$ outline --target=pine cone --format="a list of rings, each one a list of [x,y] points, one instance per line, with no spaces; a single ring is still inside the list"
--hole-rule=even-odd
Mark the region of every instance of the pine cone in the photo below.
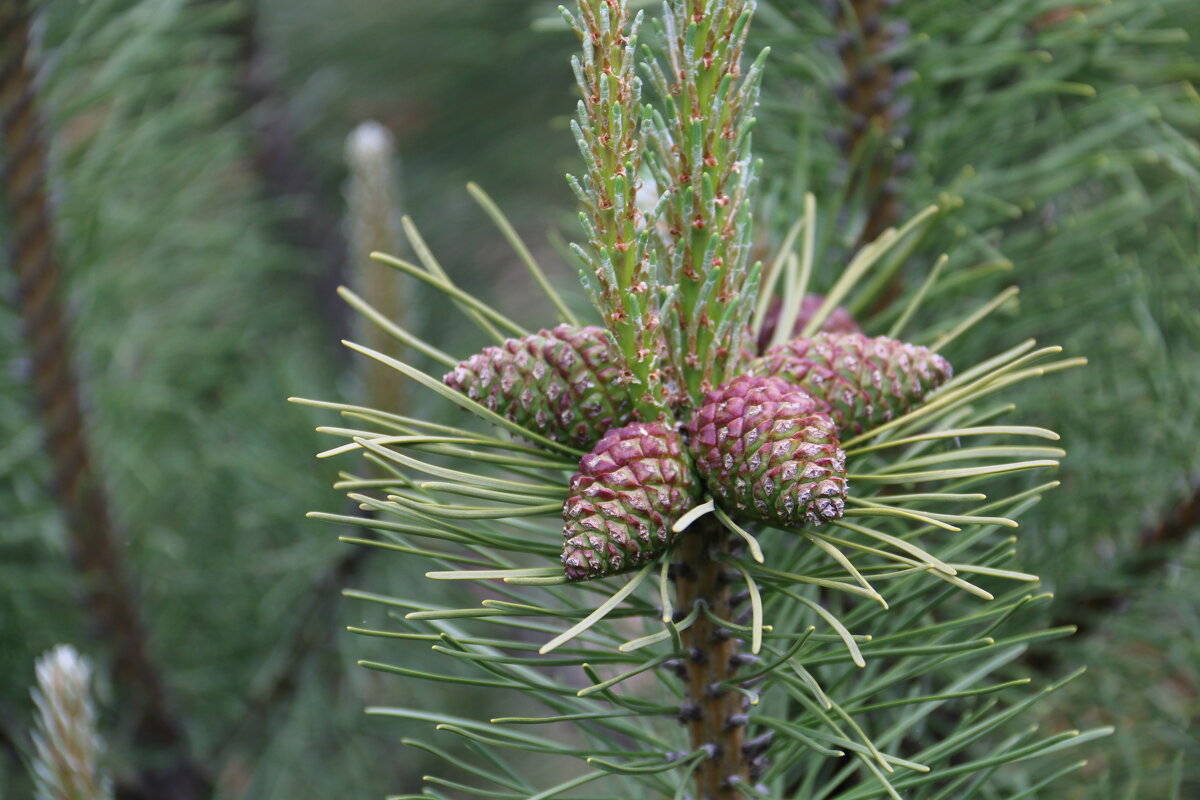
[[[834,420],[819,410],[820,402],[780,378],[744,375],[708,393],[688,426],[690,446],[697,468],[713,495],[737,512],[772,523],[786,525],[819,524],[842,515],[846,493],[844,453],[840,450]]]
[[[809,339],[799,338],[771,349],[747,368],[751,374],[777,376],[798,386],[828,404],[828,412],[834,419],[840,431],[857,434],[902,415],[921,402],[929,392],[946,382],[952,376],[952,368],[946,359],[926,348],[883,337],[869,337],[859,334],[839,334],[825,333]]]
[[[575,327],[564,324],[523,338],[508,339],[500,346],[490,347],[462,362],[443,378],[444,383],[518,424],[553,440],[585,449],[590,448],[609,428],[629,421],[633,412],[631,401],[618,382],[621,370],[617,355],[610,345],[606,329],[597,326]]]
[[[570,580],[581,580],[620,573],[648,563],[673,541],[672,524],[695,504],[700,486],[683,448],[679,433],[664,423],[636,423],[609,431],[580,462],[579,471],[570,481],[570,494],[563,507],[564,533],[563,565]]]
[[[820,332],[850,334],[862,334],[861,329],[848,310],[841,306],[836,306],[820,328]],[[757,340],[758,353],[761,353],[767,349],[778,325],[783,303],[779,298],[773,298],[764,319],[763,325]],[[797,337],[826,299],[824,295],[816,294],[806,294],[803,299],[790,337]]]

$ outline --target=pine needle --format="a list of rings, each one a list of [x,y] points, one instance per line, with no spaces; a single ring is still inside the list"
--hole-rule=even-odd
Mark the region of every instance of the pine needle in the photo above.
[[[635,574],[633,578],[580,622],[541,647],[538,651],[545,655],[586,631],[606,616],[635,591],[654,566],[653,563],[644,567]]]

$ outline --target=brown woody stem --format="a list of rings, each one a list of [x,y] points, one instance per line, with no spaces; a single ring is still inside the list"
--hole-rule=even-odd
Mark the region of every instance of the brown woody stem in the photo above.
[[[687,725],[692,751],[703,750],[708,754],[693,773],[696,790],[695,800],[731,800],[742,797],[736,785],[752,781],[751,759],[745,752],[745,698],[728,686],[738,671],[737,655],[741,642],[728,629],[718,626],[709,615],[701,613],[694,623],[680,634],[684,648],[683,674],[686,696],[680,719]],[[730,552],[730,534],[709,515],[694,523],[682,536],[678,550],[678,561],[674,564],[677,604],[680,609],[688,611],[700,603],[705,604],[713,618],[731,620],[734,615],[728,567],[720,557]]]

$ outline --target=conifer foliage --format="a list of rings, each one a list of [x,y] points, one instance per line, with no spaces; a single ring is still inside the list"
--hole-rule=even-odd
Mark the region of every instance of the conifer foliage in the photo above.
[[[1023,543],[1024,564],[1036,564],[1054,598],[1044,618],[1081,625],[1079,634],[1046,656],[1025,659],[1049,674],[1077,657],[1098,665],[1069,697],[1047,704],[1041,713],[1053,720],[1091,703],[1122,722],[1090,797],[1185,796],[1198,790],[1195,770],[1173,770],[1162,756],[1182,747],[1175,732],[1191,725],[1184,709],[1197,683],[1195,629],[1179,621],[1175,610],[1196,604],[1188,567],[1200,517],[1188,511],[1200,471],[1196,420],[1200,420],[1200,356],[1195,309],[1200,307],[1200,242],[1195,222],[1200,194],[1199,4],[1182,0],[1063,3],[1002,0],[977,8],[951,0],[897,3],[852,0],[822,3],[763,2],[755,32],[759,42],[804,58],[772,60],[756,140],[767,160],[780,230],[806,190],[820,194],[827,217],[837,219],[818,236],[816,260],[834,260],[904,216],[935,203],[946,220],[917,244],[907,265],[880,280],[892,289],[872,305],[849,305],[857,317],[877,317],[868,333],[885,335],[906,310],[901,289],[921,284],[931,263],[942,273],[929,292],[950,332],[968,297],[994,293],[1002,308],[951,347],[956,366],[985,357],[999,336],[1050,338],[1088,357],[1090,367],[1020,389],[1022,411],[1073,443],[1061,477],[1068,491],[1050,493],[1039,506],[1040,532]],[[1128,676],[1148,674],[1141,653],[1155,653],[1145,692],[1129,693]],[[1138,447],[1127,444],[1130,430],[1138,431]]]
[[[586,785],[593,796],[933,798],[1009,784],[995,767],[1076,746],[1107,731],[1036,733],[1009,724],[1058,684],[1029,692],[1008,670],[1030,642],[1066,632],[1027,630],[1023,614],[1046,598],[1029,588],[1037,577],[1011,568],[1016,520],[1054,481],[1030,485],[1009,478],[1056,468],[1062,449],[1028,442],[1059,438],[1050,430],[1011,422],[1005,389],[1080,363],[1026,340],[952,372],[942,352],[997,307],[988,302],[947,324],[927,298],[939,275],[898,298],[905,311],[882,338],[869,316],[856,333],[839,307],[870,308],[890,287],[873,277],[899,265],[936,219],[936,208],[881,232],[840,267],[815,263],[815,240],[822,221],[812,196],[767,268],[751,259],[758,171],[750,135],[765,57],[743,54],[756,7],[753,0],[668,0],[659,19],[634,16],[624,0],[583,0],[564,17],[583,47],[573,66],[583,95],[573,127],[587,171],[571,181],[581,204],[584,239],[574,250],[602,327],[583,327],[527,258],[565,326],[533,334],[452,282],[409,222],[406,227],[419,264],[387,256],[384,261],[447,294],[494,344],[461,362],[403,330],[396,335],[425,359],[451,369],[443,381],[391,355],[349,344],[488,424],[488,431],[467,416],[457,425],[340,403],[301,401],[342,412],[352,426],[323,429],[347,441],[322,455],[360,454],[372,465],[363,475],[345,471],[339,484],[372,518],[316,512],[315,516],[375,530],[360,543],[427,560],[431,581],[483,583],[483,594],[350,595],[404,612],[400,629],[358,632],[430,645],[453,665],[435,672],[398,662],[363,665],[411,679],[474,685],[523,696],[511,716],[492,718],[392,707],[371,712],[435,723],[439,740],[410,742],[449,761],[446,776],[428,776],[425,797],[449,789],[481,797],[550,798]],[[818,270],[832,278],[822,299],[806,302],[808,283]],[[746,362],[769,325],[765,360]],[[439,741],[462,739],[471,755],[457,755]],[[512,749],[534,754],[536,768],[509,758]],[[818,333],[839,314],[842,333]],[[1048,767],[1039,782],[1069,773]]]

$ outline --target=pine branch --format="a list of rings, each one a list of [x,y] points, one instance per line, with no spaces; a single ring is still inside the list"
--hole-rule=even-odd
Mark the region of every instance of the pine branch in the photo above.
[[[739,668],[738,653],[740,641],[727,630],[717,626],[713,619],[734,619],[729,568],[719,557],[729,552],[730,534],[710,515],[694,524],[683,539],[673,569],[680,614],[702,606],[695,623],[681,632],[684,657],[681,668],[686,693],[679,719],[687,725],[692,751],[705,751],[707,755],[693,775],[697,797],[728,800],[741,797],[739,784],[751,783],[761,772],[761,763],[756,768],[744,745],[748,699],[728,686]]]
[[[967,369],[907,411],[844,441],[848,476],[857,487],[841,517],[826,526],[793,528],[770,522],[753,534],[711,502],[675,518],[674,592],[657,550],[647,558],[617,551],[635,536],[602,526],[586,543],[609,559],[582,576],[562,567],[555,528],[570,535],[575,514],[564,524],[559,500],[587,482],[565,481],[572,467],[555,443],[533,433],[539,420],[502,416],[409,365],[355,344],[354,349],[411,377],[428,389],[536,444],[524,446],[503,438],[344,404],[309,401],[369,427],[321,429],[348,442],[322,455],[360,452],[374,477],[345,476],[339,484],[373,519],[318,513],[313,516],[375,530],[378,538],[357,543],[426,561],[432,581],[487,582],[493,595],[473,607],[444,606],[425,590],[390,596],[354,591],[346,595],[388,607],[400,630],[355,630],[362,635],[431,643],[450,663],[430,669],[407,655],[396,663],[364,662],[366,668],[433,683],[514,690],[546,706],[550,715],[495,717],[380,707],[367,713],[434,723],[443,734],[463,737],[482,760],[411,739],[407,742],[453,764],[455,781],[431,775],[428,782],[491,798],[495,789],[461,782],[471,776],[524,797],[547,796],[595,781],[611,784],[606,796],[659,796],[690,791],[699,797],[775,796],[792,784],[816,796],[861,800],[880,796],[936,797],[944,781],[988,780],[991,768],[1086,743],[1109,729],[1004,739],[999,730],[1061,683],[1012,701],[990,696],[1028,683],[1003,677],[1030,641],[1064,636],[1069,630],[1003,630],[1012,618],[1049,598],[1022,587],[1037,577],[1011,569],[1014,539],[1003,532],[1055,482],[991,499],[977,490],[1012,473],[1056,468],[1062,449],[1027,445],[972,444],[976,437],[1058,437],[1044,428],[988,423],[1002,412],[981,401],[999,390],[1079,363],[1075,360],[1047,361],[1060,351],[1026,342]],[[583,771],[548,789],[540,772],[524,778],[503,754],[510,748],[580,760]],[[831,298],[870,292],[869,259],[846,271]],[[641,424],[624,444],[670,453],[669,433]],[[924,721],[951,699],[961,710],[945,718],[959,725],[953,737],[928,729]],[[549,723],[571,723],[579,737],[569,743],[517,730]],[[887,241],[898,250],[932,217],[928,213]],[[965,332],[994,305],[988,302],[952,327]],[[972,594],[983,605],[959,606],[953,595]],[[570,681],[566,667],[578,668],[589,683]],[[613,505],[611,522],[633,526]],[[537,385],[512,374],[512,389]],[[790,708],[784,719],[771,714],[782,700]],[[445,496],[483,498],[464,505]],[[738,537],[729,540],[708,514]],[[766,731],[747,739],[746,725]]]
[[[781,797],[787,794],[853,800],[945,797],[995,780],[999,794],[1028,788],[996,768],[1089,742],[1112,731],[1016,732],[1010,723],[1062,683],[1009,699],[1027,680],[1005,678],[1028,643],[1068,633],[1009,628],[1012,618],[1048,598],[1025,588],[1038,578],[1012,568],[1015,521],[1054,481],[1003,495],[1011,474],[1057,468],[1064,450],[1011,437],[1059,438],[1046,429],[995,421],[1012,409],[992,396],[1019,383],[1080,364],[1030,340],[952,369],[914,341],[949,348],[1013,296],[1010,289],[981,304],[954,305],[949,317],[927,325],[922,302],[975,275],[950,272],[941,258],[889,330],[917,329],[910,342],[852,334],[853,353],[825,341],[823,358],[838,362],[813,383],[784,364],[739,364],[736,344],[755,305],[756,270],[747,263],[753,180],[749,137],[762,57],[743,76],[738,65],[754,2],[675,0],[664,5],[658,60],[644,62],[662,105],[645,128],[659,201],[645,225],[663,272],[660,321],[682,384],[674,423],[637,421],[625,410],[563,445],[557,425],[586,407],[603,408],[617,381],[595,377],[585,351],[608,354],[580,331],[529,336],[486,303],[447,281],[433,256],[392,264],[444,293],[486,329],[506,328],[519,337],[458,362],[403,331],[395,337],[454,369],[441,381],[406,362],[357,344],[348,345],[502,430],[494,435],[342,404],[308,401],[343,414],[352,426],[320,429],[346,441],[321,456],[359,453],[370,471],[338,482],[374,519],[314,514],[376,532],[360,544],[425,560],[430,581],[487,583],[487,599],[468,592],[346,593],[389,609],[392,629],[355,631],[404,644],[431,643],[446,667],[430,668],[405,657],[362,666],[411,679],[518,695],[522,717],[380,707],[370,713],[428,723],[471,748],[468,756],[425,741],[405,740],[453,765],[453,779],[429,775],[423,796],[440,797],[440,786],[477,797],[552,797],[596,781],[595,796]],[[627,364],[635,331],[618,329],[650,308],[628,300],[643,260],[627,256],[638,221],[626,178],[641,141],[623,122],[639,115],[626,45],[627,6],[618,0],[580,0],[579,18],[565,14],[585,48],[576,70],[585,97],[576,132],[589,174],[575,183],[592,252],[582,251],[592,296]],[[935,205],[868,245],[826,281],[832,286],[801,329],[812,336],[841,303],[868,308],[944,208]],[[819,268],[816,203],[806,197],[803,256],[780,257],[799,286]],[[543,763],[551,754],[578,764],[564,782],[546,788]],[[785,292],[780,331],[794,330],[804,289]],[[530,771],[505,755],[514,748],[535,755]],[[570,738],[536,733],[545,724],[571,726]],[[896,408],[883,396],[911,384]]]
[[[851,194],[860,193],[867,199],[866,218],[855,249],[873,241],[900,218],[901,208],[896,185],[899,160],[891,150],[891,138],[899,133],[901,109],[896,100],[897,76],[891,62],[883,57],[887,49],[894,46],[898,29],[885,21],[883,13],[888,4],[885,0],[852,0],[847,4],[832,2],[840,35],[837,44],[838,54],[844,69],[845,83],[836,91],[848,115],[848,128],[841,137],[842,150],[851,171]]]
[[[164,681],[149,652],[144,623],[138,609],[133,580],[128,571],[103,484],[95,470],[87,435],[78,379],[74,369],[66,313],[61,301],[62,271],[53,243],[55,224],[47,187],[48,159],[34,70],[28,62],[30,21],[27,3],[9,2],[0,6],[0,39],[3,56],[0,90],[4,147],[4,189],[13,233],[10,245],[11,262],[17,278],[17,296],[32,366],[31,378],[52,465],[54,491],[65,520],[72,557],[84,579],[87,607],[101,636],[112,643],[114,678],[124,693],[123,702],[130,710],[139,743],[169,753],[177,764],[170,770],[181,777],[182,794],[164,790],[159,797],[194,797],[210,785],[203,769],[190,760],[184,726],[171,706]]]

